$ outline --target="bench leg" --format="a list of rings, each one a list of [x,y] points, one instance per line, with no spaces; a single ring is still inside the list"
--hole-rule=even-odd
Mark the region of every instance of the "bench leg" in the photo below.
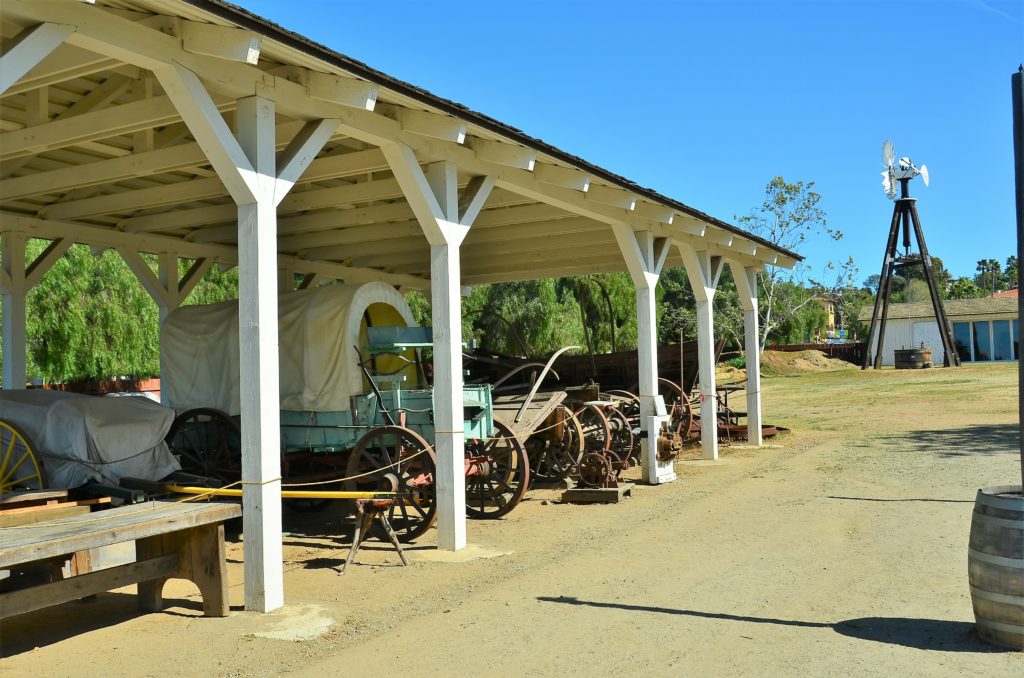
[[[200,590],[203,600],[204,616],[227,616],[229,612],[228,587],[226,572],[226,562],[223,524],[210,524],[191,529],[190,542],[191,557],[190,561],[190,572],[184,576],[194,582]]]
[[[222,524],[200,526],[178,532],[136,540],[136,556],[138,561],[172,553],[179,554],[179,568],[171,577],[187,579],[196,584],[202,596],[204,616],[227,616],[229,612],[224,536],[224,529]],[[139,583],[139,608],[146,611],[159,611],[163,608],[162,589],[168,578],[162,578]]]
[[[141,561],[150,559],[180,550],[180,539],[176,533],[168,535],[160,535],[136,540],[136,560]],[[169,578],[163,577],[138,583],[138,605],[140,610],[147,612],[157,612],[163,610],[162,589]]]

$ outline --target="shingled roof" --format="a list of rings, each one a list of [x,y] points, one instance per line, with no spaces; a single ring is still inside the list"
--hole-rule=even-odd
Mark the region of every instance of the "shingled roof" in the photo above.
[[[947,316],[954,320],[961,317],[999,315],[1016,316],[1018,309],[1018,300],[1014,297],[988,297],[983,298],[960,300],[946,300],[944,304]],[[889,306],[888,320],[902,319],[934,318],[934,311],[930,302],[923,303],[898,303]],[[859,321],[871,321],[872,307],[863,307],[858,316]]]

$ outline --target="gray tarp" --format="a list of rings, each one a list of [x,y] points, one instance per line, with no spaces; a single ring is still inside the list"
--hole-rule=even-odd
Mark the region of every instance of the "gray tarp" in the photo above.
[[[17,425],[36,447],[44,466],[49,488],[75,488],[91,480],[115,485],[123,475],[157,481],[181,467],[163,441],[175,417],[175,411],[143,398],[108,398],[34,389],[26,390],[0,391],[0,417]]]

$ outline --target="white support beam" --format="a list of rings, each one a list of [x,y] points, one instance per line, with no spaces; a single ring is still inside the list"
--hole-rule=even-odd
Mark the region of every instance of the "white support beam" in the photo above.
[[[637,196],[629,191],[599,184],[591,184],[586,194],[586,200],[623,209],[629,211],[633,211],[637,204]]]
[[[77,47],[66,44],[62,47],[54,51],[39,64],[31,69],[1,95],[11,96],[44,87],[114,69],[122,65],[118,60],[96,54]]]
[[[161,323],[167,314],[168,310],[176,306],[176,289],[172,290],[165,284],[167,277],[163,266],[159,274],[152,269],[139,252],[127,247],[117,247],[117,251],[143,287],[155,302],[160,310],[160,319]],[[176,287],[177,277],[175,272],[174,282]]]
[[[58,261],[69,248],[72,243],[69,239],[57,239],[52,241],[42,253],[26,268],[25,275],[25,286],[26,292],[38,284],[47,271]]]
[[[404,201],[367,207],[308,213],[284,217],[279,220],[279,236],[290,236],[278,241],[283,250],[294,250],[354,242],[347,234],[352,227],[367,227],[386,224],[390,230],[396,222],[404,223],[414,219],[412,208]],[[482,212],[474,227],[506,225],[568,216],[563,210],[543,204],[524,205],[529,200],[508,191],[493,190],[486,204],[489,210]],[[182,210],[149,217],[137,217],[122,222],[127,231],[137,223],[147,230],[156,230],[156,226],[170,228],[217,222],[214,213],[208,207],[194,210]],[[191,242],[234,242],[235,234],[226,225],[199,228],[187,237]],[[404,236],[412,233],[392,233],[389,229],[376,230],[381,239]],[[317,160],[309,172],[314,172],[321,160]],[[421,233],[417,224],[413,233]],[[511,209],[490,209],[509,206]],[[186,216],[195,211],[195,218]]]
[[[183,49],[192,53],[254,65],[258,64],[261,48],[261,39],[253,32],[237,28],[190,21],[181,21],[180,30]]]
[[[458,214],[458,221],[463,224],[473,224],[476,220],[491,194],[495,184],[492,177],[474,177],[464,190],[459,199]]]
[[[258,175],[215,104],[196,74],[179,64],[172,63],[153,72],[194,137],[201,147],[235,202],[239,204],[251,203],[259,189],[256,185]],[[270,152],[275,151],[272,145]]]
[[[467,265],[463,272],[463,283],[469,285],[530,280],[599,273],[621,272],[624,268],[622,257],[613,250],[610,255],[574,258],[571,263],[562,262],[556,265],[541,265],[533,263],[507,266],[496,272],[492,263],[480,262],[473,266]]]
[[[698,336],[698,350],[701,414],[701,435],[702,455],[705,460],[718,460],[717,420],[717,404],[715,376],[713,301],[723,264],[722,258],[705,251],[699,251],[689,246],[681,245],[679,249],[696,302],[696,313]]]
[[[637,215],[667,224],[672,224],[675,218],[675,210],[671,208],[642,200],[637,202],[636,206],[634,211]]]
[[[3,388],[8,390],[25,388],[27,359],[26,346],[26,299],[28,293],[67,250],[72,241],[65,239],[56,239],[30,264],[26,265],[26,233],[12,230],[4,233],[0,253],[0,292],[2,296],[3,336]]]
[[[74,26],[54,23],[44,23],[24,30],[9,43],[3,46],[3,53],[0,57],[0,94],[6,93],[12,86],[64,42],[74,31]]]
[[[26,283],[25,249],[26,237],[24,233],[13,231],[4,232],[0,250],[0,266],[4,272],[3,279],[2,308],[2,377],[4,390],[17,390],[24,389],[26,385],[26,298],[28,290]]]
[[[168,97],[155,97],[150,99],[124,104],[99,111],[81,114],[70,118],[51,121],[43,125],[7,132],[0,136],[0,160],[7,160],[111,137],[167,125],[178,121],[181,117]]]
[[[186,273],[181,278],[178,285],[178,306],[184,302],[195,287],[202,279],[213,264],[215,260],[208,258],[201,258],[194,261]]]
[[[484,161],[491,162],[528,171],[534,171],[537,155],[536,151],[522,146],[477,138],[469,138],[465,144],[474,151],[478,158]]]
[[[730,268],[736,284],[739,300],[744,312],[744,342],[746,385],[746,403],[748,434],[749,444],[760,446],[762,442],[762,408],[760,382],[760,339],[759,326],[757,269],[730,261]]]
[[[378,97],[378,87],[374,84],[359,80],[288,66],[270,69],[275,75],[302,86],[310,97],[325,102],[343,105],[362,110],[373,111]]]
[[[461,144],[465,142],[467,131],[467,124],[455,118],[428,112],[398,107],[395,111],[395,117],[401,125],[402,130],[418,135]]]
[[[436,490],[438,523],[438,547],[447,550],[460,550],[466,546],[466,533],[463,407],[461,290],[460,246],[473,222],[461,220],[456,167],[450,162],[436,163],[423,172],[414,153],[405,144],[383,148],[395,176],[400,183],[430,245],[431,292],[433,323],[435,452],[437,456]],[[476,217],[495,183],[489,178],[470,182],[469,193],[461,202],[466,219]]]
[[[274,198],[275,208],[281,202],[303,174],[310,166],[316,156],[333,135],[339,124],[339,119],[328,119],[309,122],[303,127],[285,150],[279,162],[278,179],[275,183],[276,191]]]
[[[758,248],[757,243],[740,237],[734,237],[730,247],[737,252],[750,256],[756,255]]]
[[[652,484],[662,484],[677,479],[671,462],[662,462],[658,459],[657,446],[658,431],[650,431],[648,425],[649,417],[666,414],[664,410],[659,411],[657,400],[658,392],[656,286],[668,254],[670,242],[667,238],[657,238],[649,231],[635,232],[626,225],[616,225],[612,228],[636,290],[638,345],[638,366],[643,477],[646,482]]]
[[[243,505],[245,605],[246,609],[267,612],[284,606],[283,547],[281,537],[281,502],[279,368],[276,240],[274,102],[255,96],[239,100],[237,119],[238,135],[237,150],[243,154],[244,163],[228,169],[231,174],[251,173],[249,199],[238,199],[239,257],[239,319]]]
[[[74,242],[93,245],[99,251],[124,246],[139,252],[177,251],[179,256],[192,259],[207,258],[215,260],[225,271],[235,266],[238,259],[238,250],[232,246],[193,243],[186,240],[151,234],[130,234],[107,228],[74,223],[55,221],[8,212],[0,211],[0,219],[7,228],[20,230],[31,236],[47,239],[66,238]],[[306,260],[279,254],[277,263],[282,267],[289,267],[302,272],[317,272],[327,277],[356,282],[381,281],[414,289],[424,289],[430,282],[418,276],[394,274],[379,270],[355,268],[313,258]]]
[[[212,223],[224,223],[234,219],[233,207],[221,206],[179,210],[128,218],[119,223],[119,227],[128,232],[142,232],[166,230]],[[352,176],[387,168],[387,163],[379,149],[332,155],[315,159],[300,179],[301,183]],[[180,191],[185,190],[196,200],[223,196],[223,187],[218,178],[190,180],[191,187],[168,186],[137,190],[117,198],[116,207],[123,210],[143,209],[148,206],[174,204],[180,201]],[[178,163],[188,167],[197,153],[202,153],[198,145],[182,145],[145,155],[153,157],[154,163],[139,158],[140,167],[148,171],[169,171],[176,169],[162,164]],[[353,196],[331,194],[320,201],[332,206],[349,197],[356,199],[375,199],[373,192],[363,189],[365,194],[359,195],[352,188]],[[114,161],[104,161],[97,172],[108,171],[106,176],[130,170],[131,162],[113,167]],[[101,214],[106,211],[102,202],[86,205],[89,214]],[[53,208],[68,209],[67,203],[59,203]],[[176,154],[169,153],[176,148],[188,149]],[[24,190],[32,191],[31,184],[24,184]],[[379,193],[380,185],[372,190]],[[231,226],[232,234],[238,230]],[[281,226],[286,227],[286,222],[282,221]],[[51,175],[64,170],[55,170]],[[84,176],[78,180],[87,181]]]
[[[534,168],[534,175],[538,181],[555,186],[585,192],[589,190],[591,181],[589,175],[574,169],[543,163],[537,163]]]

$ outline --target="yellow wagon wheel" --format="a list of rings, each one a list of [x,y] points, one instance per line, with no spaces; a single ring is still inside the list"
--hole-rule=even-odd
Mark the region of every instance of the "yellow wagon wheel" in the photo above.
[[[46,485],[43,463],[33,444],[25,433],[11,422],[0,419],[0,494],[18,490],[43,489]]]

